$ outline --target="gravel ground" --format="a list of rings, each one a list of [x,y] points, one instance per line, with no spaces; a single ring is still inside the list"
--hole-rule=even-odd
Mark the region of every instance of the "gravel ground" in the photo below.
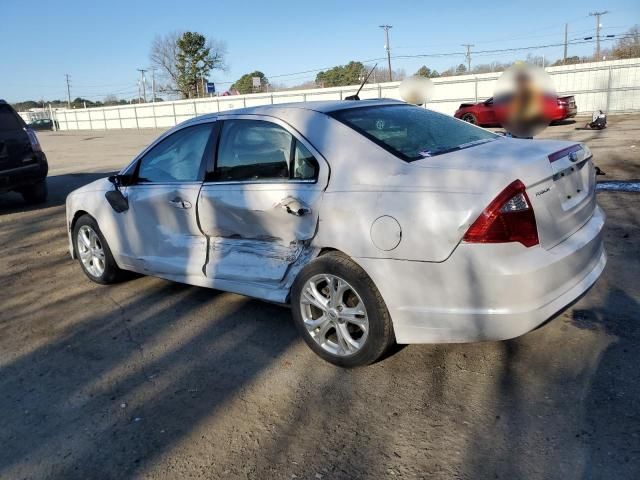
[[[637,193],[599,192],[598,199],[608,216],[605,239],[610,260],[604,274],[593,289],[569,310],[534,332],[510,341],[457,345],[411,345],[370,367],[343,371],[319,360],[297,336],[288,309],[235,295],[143,277],[109,288],[91,283],[68,256],[64,220],[64,198],[69,191],[123,165],[159,132],[151,131],[41,133],[40,138],[51,162],[49,203],[38,208],[26,208],[15,194],[0,198],[0,479],[181,478],[323,479],[346,478],[492,478],[561,479],[640,478],[640,197]],[[542,136],[587,141],[608,180],[640,179],[640,123],[638,115],[610,118],[610,128],[599,133],[574,129],[584,122],[550,127]]]

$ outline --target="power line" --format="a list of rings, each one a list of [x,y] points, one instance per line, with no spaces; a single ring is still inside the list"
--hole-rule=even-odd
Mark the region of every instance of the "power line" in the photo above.
[[[482,55],[506,53],[546,48],[560,47],[564,47],[564,42],[560,43],[556,43],[523,47],[518,47],[502,49],[478,50],[473,52],[474,56]],[[461,51],[454,51],[441,53],[405,55],[394,55],[390,58],[397,59],[422,58],[437,58],[453,56],[465,56],[467,52]],[[270,79],[301,76],[327,70],[336,66],[335,65],[301,71],[272,75],[268,75],[269,80]],[[585,40],[577,38],[568,40],[567,45],[576,45],[593,43],[593,40]],[[387,60],[386,56],[358,61],[364,64]],[[224,85],[235,83],[231,81],[218,81],[217,84]],[[623,35],[616,35],[616,39],[624,38],[629,35],[625,34]],[[614,38],[607,38],[603,40],[614,40]]]
[[[501,49],[483,50],[475,51],[473,55],[521,51],[565,46],[563,41],[562,43],[558,43],[523,47],[518,47]],[[439,57],[466,55],[466,52],[446,52],[448,53],[430,54],[402,55],[392,57],[395,59],[408,58],[416,58]],[[573,45],[593,43],[593,40],[585,40],[583,41],[578,41],[568,42],[568,45]],[[624,38],[629,35],[616,36],[616,39]],[[615,40],[613,38],[606,40]]]
[[[514,52],[557,47],[564,47],[565,42],[540,45],[499,49],[478,50],[473,52],[474,57],[480,56],[497,55],[502,55]],[[395,55],[391,58],[398,59],[425,58],[436,58],[462,56],[466,55],[466,51],[453,51],[449,52],[409,55]],[[321,68],[268,76],[270,79],[291,77],[306,78],[311,78],[302,76],[325,70],[333,67],[325,67]],[[127,87],[127,89],[107,91],[103,93],[90,93],[93,98],[111,94],[133,95],[136,93]],[[567,41],[567,46],[584,44],[595,43],[595,39],[583,40],[575,39],[571,39]],[[624,38],[629,38],[633,35],[627,34],[620,34],[613,38],[601,38],[602,41],[618,40]],[[67,85],[67,93],[68,103],[70,106],[70,79],[71,75],[65,74]],[[359,61],[364,64],[387,60],[386,57],[363,60]],[[218,81],[218,85],[225,85],[233,83],[233,82]]]

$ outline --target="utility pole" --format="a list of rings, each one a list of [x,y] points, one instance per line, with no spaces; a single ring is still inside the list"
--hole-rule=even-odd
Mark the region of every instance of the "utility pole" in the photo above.
[[[386,39],[385,48],[387,53],[388,67],[388,78],[390,82],[392,81],[391,58],[390,52],[389,37],[389,29],[393,27],[390,25],[385,25],[387,24],[383,25],[378,26],[385,30],[385,41]]]
[[[146,87],[144,73],[148,70],[144,69],[138,69],[138,70],[141,74],[141,83],[143,96],[143,100],[146,104]]]
[[[156,94],[155,75],[155,67],[153,67],[151,68],[152,76],[152,102],[155,103],[156,99]]]
[[[68,106],[69,110],[71,108],[70,93],[70,76],[69,74],[65,74],[67,88]]]
[[[470,49],[476,45],[472,44],[462,44],[463,47],[466,47],[467,50],[465,56],[467,60],[467,68],[469,74],[471,71],[471,51]]]
[[[568,41],[568,23],[565,23],[564,40],[564,48],[563,61],[563,65],[566,64],[567,57]]]
[[[601,26],[600,19],[601,16],[606,14],[610,12],[606,11],[590,12],[588,16],[594,16],[596,19],[596,61],[600,61],[600,30]]]

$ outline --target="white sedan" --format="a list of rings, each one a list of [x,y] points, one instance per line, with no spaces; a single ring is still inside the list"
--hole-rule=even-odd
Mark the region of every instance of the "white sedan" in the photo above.
[[[379,358],[391,344],[482,341],[512,338],[532,330],[568,306],[594,284],[607,262],[602,240],[604,215],[596,203],[594,166],[587,146],[563,141],[508,139],[448,116],[397,101],[377,100],[306,103],[262,106],[198,117],[176,126],[151,144],[117,175],[88,184],[68,195],[66,206],[70,252],[91,280],[104,284],[121,280],[126,270],[291,305],[294,320],[307,344],[325,360],[346,367],[368,364]]]

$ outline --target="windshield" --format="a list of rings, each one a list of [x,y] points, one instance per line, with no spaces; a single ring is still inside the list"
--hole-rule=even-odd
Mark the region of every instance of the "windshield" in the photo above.
[[[354,108],[339,110],[332,113],[333,117],[349,126],[400,158],[407,161],[412,161],[473,146],[497,139],[499,136],[490,132],[443,114],[438,113],[411,105],[401,104]]]

